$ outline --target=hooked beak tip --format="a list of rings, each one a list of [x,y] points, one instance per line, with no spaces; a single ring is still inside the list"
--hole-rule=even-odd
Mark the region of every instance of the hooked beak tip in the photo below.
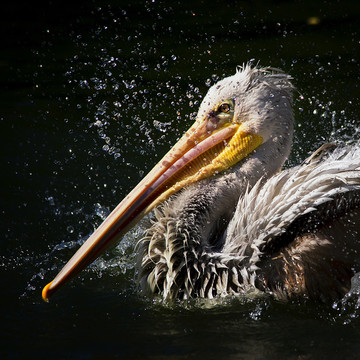
[[[42,291],[42,297],[45,302],[49,303],[49,294],[48,294],[50,286],[51,286],[52,282],[51,282],[45,286]]]

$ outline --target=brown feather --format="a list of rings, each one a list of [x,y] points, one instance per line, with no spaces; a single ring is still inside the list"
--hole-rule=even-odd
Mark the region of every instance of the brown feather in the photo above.
[[[356,208],[337,218],[327,222],[319,227],[315,233],[307,233],[299,235],[288,245],[275,253],[266,255],[262,262],[260,275],[258,281],[265,288],[272,292],[276,293],[278,297],[288,297],[301,296],[315,300],[330,301],[343,297],[350,289],[352,276],[359,270],[360,256],[360,224],[358,220],[360,216],[360,209]]]

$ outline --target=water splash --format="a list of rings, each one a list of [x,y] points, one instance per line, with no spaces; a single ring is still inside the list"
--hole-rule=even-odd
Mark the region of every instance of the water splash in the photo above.
[[[239,58],[239,53],[229,56],[227,40],[223,41],[224,34],[211,35],[199,29],[196,43],[186,50],[195,54],[186,60],[173,48],[163,51],[164,40],[155,35],[161,30],[161,24],[153,21],[145,22],[129,36],[124,37],[119,29],[131,23],[130,12],[124,9],[117,18],[112,17],[113,22],[90,29],[89,35],[73,33],[76,54],[67,59],[67,69],[64,73],[67,87],[66,103],[75,111],[81,112],[84,125],[80,129],[84,137],[93,139],[94,144],[86,150],[92,154],[98,152],[105,154],[104,161],[116,160],[116,167],[122,169],[132,169],[131,178],[143,175],[147,169],[149,152],[155,157],[161,147],[168,149],[174,138],[179,137],[194,117],[194,112],[207,88],[224,76],[235,70],[235,66],[245,59]],[[359,134],[359,128],[348,111],[334,103],[333,95],[314,89],[315,93],[308,91],[309,95],[296,100],[301,116],[298,126],[292,161],[294,165],[302,161],[307,153],[313,151],[325,141],[350,141]],[[101,276],[120,273],[132,269],[133,259],[131,249],[137,234],[126,236],[112,254],[113,258],[102,257],[87,271],[96,271]],[[74,250],[86,239],[87,235],[54,245],[50,252],[43,256],[59,256],[58,264],[67,258],[65,252]],[[306,75],[324,79],[337,64],[318,64],[319,56],[313,56],[310,60],[315,70]],[[104,219],[109,210],[96,201],[92,216],[99,219],[87,219],[94,224]],[[243,22],[245,16],[241,13],[227,32],[239,39],[238,29],[247,27]],[[50,263],[43,263],[34,258],[36,266],[45,265],[29,283],[33,284],[50,270]],[[277,32],[282,38],[291,39],[293,32],[284,24],[277,23]],[[153,10],[147,2],[149,13],[159,19],[174,11],[168,8]],[[301,64],[301,57],[288,60],[280,59],[283,64],[296,72]],[[211,76],[203,85],[203,76],[198,80],[199,68],[205,68]],[[180,46],[187,46],[190,40],[183,34],[178,38]],[[254,52],[246,43],[242,56],[252,57]],[[71,224],[66,227],[68,235],[76,234],[78,226]],[[93,165],[89,169],[89,177],[95,178],[99,170]],[[266,33],[269,26],[263,19],[259,33]],[[70,151],[66,161],[75,161],[75,151]],[[107,183],[97,179],[97,189],[103,189]],[[261,317],[261,309],[254,309],[252,317]],[[97,14],[101,19],[105,10],[99,7]],[[90,39],[97,39],[96,43],[89,48]],[[184,66],[186,71],[177,70],[177,66]],[[165,29],[175,36],[173,28]],[[304,140],[302,132],[311,135]],[[218,49],[222,59],[215,57]],[[54,196],[48,202],[54,205]],[[58,217],[64,210],[59,208]],[[188,16],[196,16],[189,12]]]
[[[333,308],[336,312],[336,316],[334,317],[334,321],[339,322],[345,325],[349,325],[353,321],[359,318],[360,314],[360,273],[356,273],[351,280],[351,288],[349,292],[339,301],[333,304]]]

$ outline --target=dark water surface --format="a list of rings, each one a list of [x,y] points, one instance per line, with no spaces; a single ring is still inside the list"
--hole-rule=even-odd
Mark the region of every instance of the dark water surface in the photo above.
[[[141,236],[142,224],[123,239],[117,248],[106,254],[56,295],[48,305],[41,300],[41,291],[94,229],[188,127],[209,85],[219,78],[233,74],[237,66],[251,60],[283,69],[292,75],[299,92],[295,94],[296,128],[293,151],[287,165],[296,164],[325,141],[352,142],[359,138],[359,88],[360,5],[353,1],[313,2],[258,1],[254,2],[209,2],[201,1],[161,2],[156,0],[141,2],[105,1],[35,3],[13,3],[1,13],[0,88],[1,164],[0,191],[1,231],[0,254],[1,316],[0,357],[5,358],[94,359],[135,358],[173,359],[194,358],[260,359],[265,358],[309,359],[314,358],[357,358],[360,352],[359,285],[345,300],[333,305],[281,303],[268,299],[230,299],[213,303],[204,302],[165,304],[142,296],[135,287],[133,246]]]

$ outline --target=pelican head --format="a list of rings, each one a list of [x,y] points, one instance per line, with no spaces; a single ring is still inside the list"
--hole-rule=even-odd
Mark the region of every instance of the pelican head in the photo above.
[[[293,88],[289,76],[276,69],[255,67],[247,65],[238,69],[235,74],[220,81],[211,87],[201,103],[195,122],[177,143],[135,188],[131,191],[81,247],[54,279],[43,289],[43,297],[46,301],[57,289],[94,260],[107,248],[116,244],[126,232],[136,224],[141,218],[166,200],[170,201],[180,190],[190,187],[194,184],[208,184],[227,173],[230,187],[242,177],[252,186],[260,178],[270,176],[279,170],[289,153],[293,131],[292,92]],[[145,261],[144,266],[148,267],[150,263]],[[229,212],[234,211],[233,203]]]

